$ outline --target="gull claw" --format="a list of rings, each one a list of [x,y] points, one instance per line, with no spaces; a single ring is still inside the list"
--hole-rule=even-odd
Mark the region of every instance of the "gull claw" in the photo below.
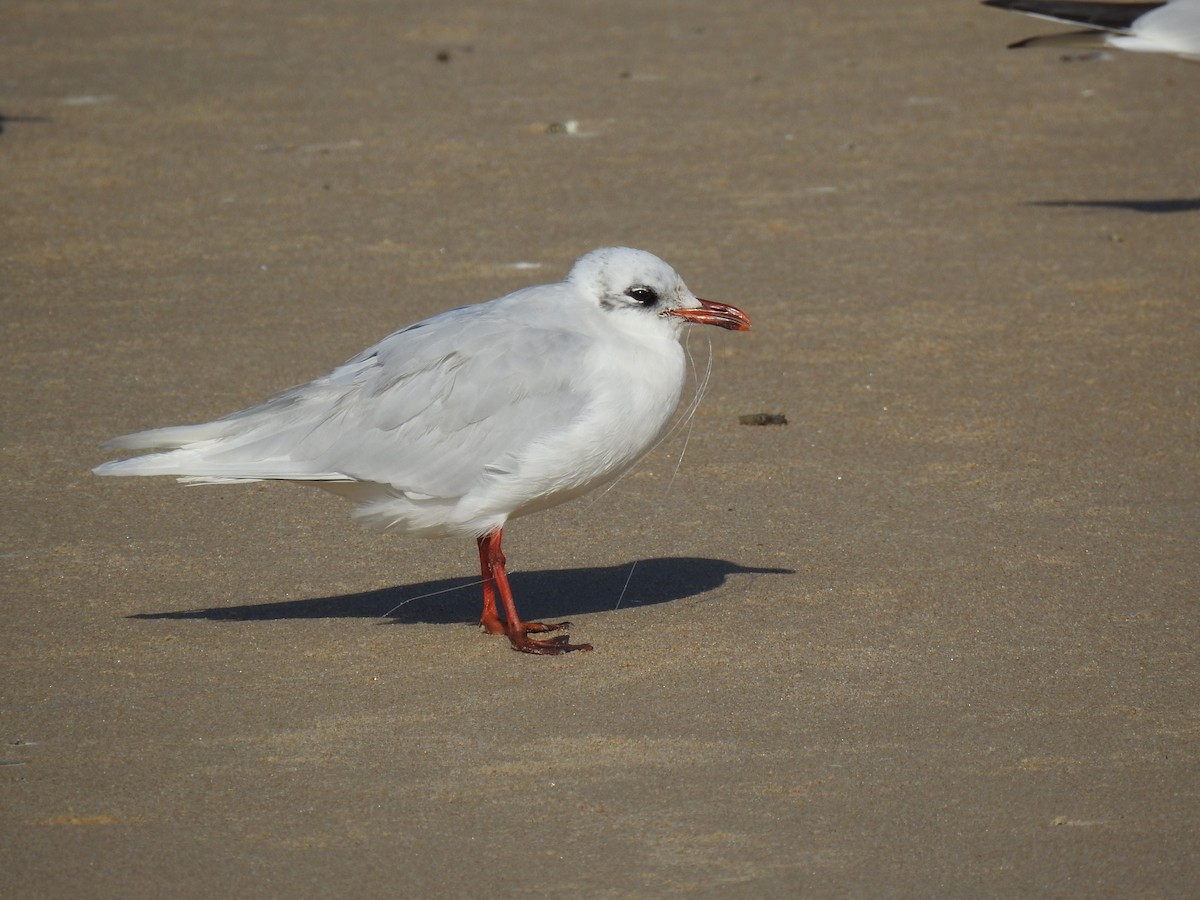
[[[544,640],[536,640],[528,637],[523,630],[516,630],[508,634],[513,649],[522,652],[539,655],[560,655],[571,652],[580,651],[585,652],[593,650],[592,644],[570,644],[567,636],[562,635]]]

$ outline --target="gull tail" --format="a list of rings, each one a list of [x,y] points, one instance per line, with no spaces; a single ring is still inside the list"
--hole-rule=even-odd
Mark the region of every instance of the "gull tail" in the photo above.
[[[91,470],[100,476],[135,476],[174,475],[183,479],[194,474],[192,467],[204,457],[203,448],[214,444],[229,431],[229,423],[220,420],[201,424],[162,427],[116,437],[101,445],[105,449],[142,450],[156,449],[167,451],[106,462]]]
[[[104,449],[159,450],[164,451],[106,462],[94,468],[92,473],[102,476],[175,476],[179,482],[187,484],[230,484],[274,480],[330,482],[351,480],[344,473],[313,470],[283,451],[278,434],[256,434],[252,428],[246,428],[245,417],[232,417],[205,423],[152,429],[115,438],[103,444]]]
[[[168,450],[181,448],[190,444],[217,439],[226,435],[230,429],[230,423],[224,419],[211,422],[189,425],[169,426],[147,430],[117,437],[105,442],[101,446],[105,449],[146,450],[153,449]]]

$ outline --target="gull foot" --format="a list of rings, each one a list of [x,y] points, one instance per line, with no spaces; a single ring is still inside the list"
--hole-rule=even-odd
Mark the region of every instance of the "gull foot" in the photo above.
[[[545,633],[569,629],[571,623],[567,621],[554,623],[532,622],[520,622],[519,626],[523,631],[531,633]],[[508,634],[506,623],[498,617],[489,617],[485,616],[479,621],[483,630],[489,634]]]
[[[568,642],[568,637],[564,635],[544,640],[538,640],[528,637],[523,630],[515,630],[507,633],[513,649],[522,652],[540,655],[558,655],[578,651],[590,651],[594,648],[589,644],[572,644]]]

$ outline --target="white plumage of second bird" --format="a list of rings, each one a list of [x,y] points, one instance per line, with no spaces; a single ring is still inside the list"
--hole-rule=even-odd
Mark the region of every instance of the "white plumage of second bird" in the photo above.
[[[618,476],[651,448],[678,406],[687,371],[680,333],[688,321],[748,331],[749,319],[734,307],[698,299],[669,265],[646,251],[608,247],[580,257],[563,283],[526,288],[489,302],[454,309],[394,333],[321,378],[278,395],[264,403],[208,423],[160,428],[116,438],[106,448],[166,451],[103,463],[94,470],[99,475],[171,475],[189,484],[217,484],[277,480],[316,485],[354,501],[353,515],[366,525],[427,536],[469,535],[479,539],[482,560],[485,537],[494,533],[499,561],[499,532],[508,520],[570,500]],[[539,653],[575,648],[563,642],[533,641],[505,626],[516,648]]]

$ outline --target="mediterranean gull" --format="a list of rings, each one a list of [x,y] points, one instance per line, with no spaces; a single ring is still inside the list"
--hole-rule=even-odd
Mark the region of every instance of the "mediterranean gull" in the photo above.
[[[565,502],[617,477],[651,448],[678,406],[687,372],[680,335],[688,322],[749,331],[750,319],[736,307],[696,298],[670,266],[646,251],[607,247],[581,256],[563,283],[526,288],[492,301],[450,310],[392,334],[323,377],[213,422],[153,429],[110,440],[105,448],[166,451],[103,463],[94,470],[99,476],[171,475],[187,485],[284,481],[317,486],[354,501],[353,517],[368,526],[427,536],[473,536],[477,542],[483,582],[482,627],[491,634],[506,634],[516,651],[550,655],[592,648],[561,636],[537,640],[529,634],[565,630],[570,623],[521,622],[509,586],[500,539],[508,520]]]

